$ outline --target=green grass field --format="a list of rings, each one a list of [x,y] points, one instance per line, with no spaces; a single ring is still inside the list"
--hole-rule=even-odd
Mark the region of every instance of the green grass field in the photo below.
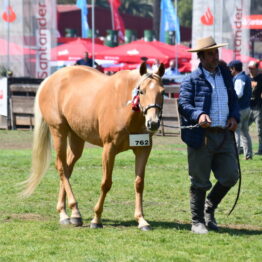
[[[210,232],[206,235],[194,235],[190,231],[189,190],[189,181],[187,171],[187,164],[186,147],[177,136],[163,137],[155,136],[153,149],[147,166],[146,173],[144,197],[144,209],[145,217],[153,227],[153,231],[143,232],[138,229],[133,217],[134,211],[134,158],[131,151],[125,152],[118,155],[116,160],[113,178],[113,186],[106,199],[103,215],[104,229],[90,229],[89,225],[93,215],[93,208],[99,196],[101,175],[101,149],[97,147],[86,147],[83,155],[76,166],[71,181],[84,221],[84,226],[79,228],[59,226],[58,222],[59,217],[55,210],[57,198],[59,180],[53,162],[45,176],[33,195],[27,199],[20,199],[17,195],[19,191],[16,184],[26,179],[29,173],[31,153],[30,146],[32,140],[31,131],[0,131],[0,190],[1,194],[0,211],[0,262],[7,262],[51,261],[58,262],[62,261],[111,262],[142,262],[217,261],[226,262],[230,261],[245,262],[262,262],[262,156],[256,156],[250,161],[241,160],[241,164],[243,180],[240,200],[231,216],[226,216],[235,201],[237,186],[232,189],[219,207],[216,216],[221,228],[220,233]],[[257,148],[257,140],[253,139],[255,152]]]

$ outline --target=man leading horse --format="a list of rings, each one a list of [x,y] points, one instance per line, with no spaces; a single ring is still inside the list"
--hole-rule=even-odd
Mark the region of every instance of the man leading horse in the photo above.
[[[234,133],[237,127],[239,120],[239,113],[237,97],[234,88],[231,75],[228,69],[219,65],[219,59],[218,48],[227,44],[217,44],[212,36],[197,40],[196,47],[189,52],[196,52],[200,62],[199,67],[187,77],[183,81],[180,88],[179,105],[179,110],[183,126],[199,125],[199,127],[190,129],[181,129],[182,140],[187,144],[189,173],[191,183],[190,190],[190,205],[192,217],[192,233],[203,234],[207,234],[209,229],[218,231],[217,223],[214,214],[218,205],[228,192],[231,187],[235,185],[239,177],[239,173],[235,146]],[[213,188],[209,178],[212,170],[217,181]],[[206,196],[206,191],[211,189],[210,193]]]

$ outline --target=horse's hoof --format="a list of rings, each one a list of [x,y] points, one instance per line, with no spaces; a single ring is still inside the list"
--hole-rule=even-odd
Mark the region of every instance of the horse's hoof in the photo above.
[[[143,231],[148,231],[152,230],[151,226],[147,225],[148,226],[144,226],[140,227],[140,230]]]
[[[79,227],[77,226],[82,226],[83,224],[82,218],[80,217],[71,217],[70,219],[70,223],[74,226]]]
[[[65,218],[65,219],[59,221],[60,224],[63,225],[70,225],[70,219],[69,218]]]
[[[95,229],[103,228],[103,227],[102,223],[96,224],[98,223],[91,223],[90,226],[90,228]]]

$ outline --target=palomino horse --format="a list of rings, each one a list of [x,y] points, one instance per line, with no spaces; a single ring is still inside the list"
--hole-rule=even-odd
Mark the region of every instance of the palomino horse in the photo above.
[[[57,209],[60,215],[60,223],[81,226],[83,222],[78,206],[69,181],[75,163],[81,157],[85,141],[103,147],[102,158],[102,171],[103,171],[100,196],[94,208],[94,217],[91,222],[91,228],[103,228],[101,217],[105,198],[112,185],[112,173],[116,154],[131,148],[135,155],[135,218],[138,222],[138,227],[143,230],[149,230],[150,226],[144,218],[142,202],[143,195],[145,167],[151,150],[151,136],[159,127],[162,110],[164,89],[161,84],[161,78],[165,70],[162,63],[156,73],[148,73],[144,62],[138,70],[127,71],[121,71],[112,76],[108,76],[92,68],[84,66],[74,66],[61,69],[43,81],[37,93],[35,104],[35,124],[32,157],[32,173],[25,182],[26,186],[23,192],[24,196],[30,196],[40,182],[49,165],[51,156],[50,137],[51,133],[56,154],[56,168],[60,177],[60,189],[58,198]],[[72,213],[70,219],[66,212],[66,196]],[[141,134],[132,142],[130,134]],[[136,146],[137,141],[140,146]]]

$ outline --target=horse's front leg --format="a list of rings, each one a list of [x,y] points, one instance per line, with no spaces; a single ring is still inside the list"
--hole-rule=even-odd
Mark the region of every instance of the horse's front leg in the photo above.
[[[93,228],[101,228],[103,227],[101,218],[103,210],[104,200],[105,202],[106,195],[111,188],[112,184],[112,174],[115,158],[116,153],[112,144],[105,144],[103,148],[102,159],[102,178],[100,195],[98,201],[95,206],[94,209],[95,214],[93,219],[92,219],[90,227]]]
[[[134,216],[138,223],[138,228],[144,231],[150,230],[151,229],[149,223],[144,219],[143,208],[143,196],[144,184],[145,168],[151,149],[150,147],[146,148],[138,148],[133,150],[136,157],[135,171],[136,175],[135,182],[135,212]]]

